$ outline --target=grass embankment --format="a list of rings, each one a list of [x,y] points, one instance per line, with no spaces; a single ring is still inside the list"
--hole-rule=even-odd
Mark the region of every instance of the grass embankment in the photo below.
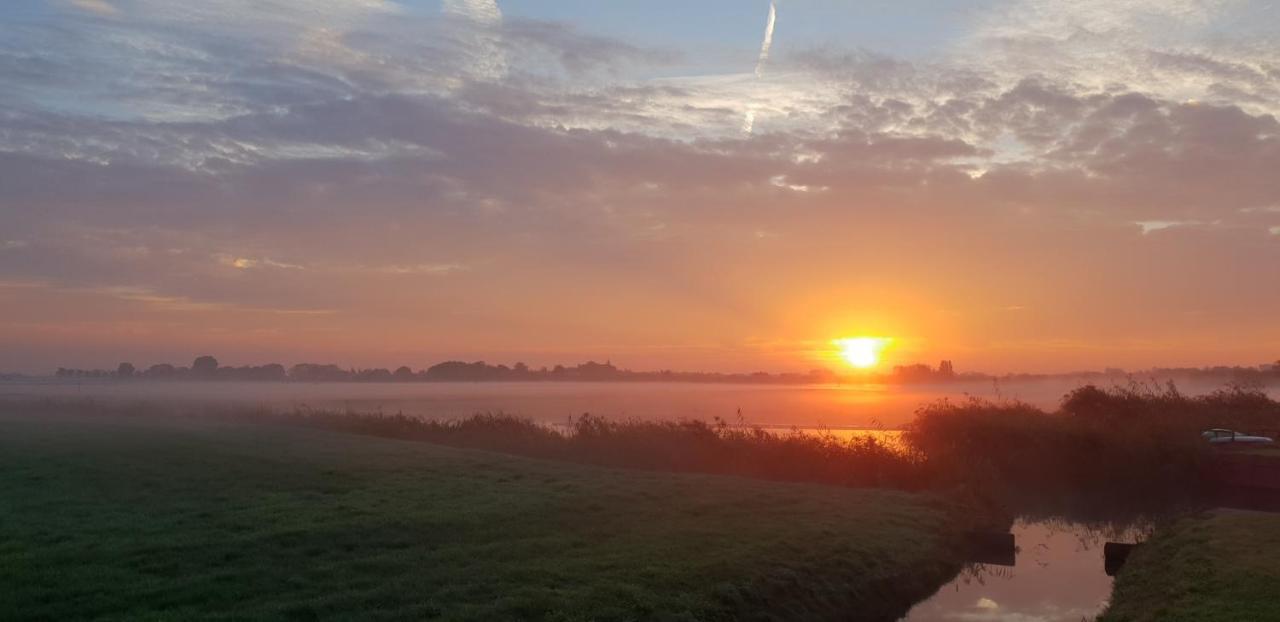
[[[310,429],[191,418],[178,419],[4,415],[0,416],[0,608],[6,619],[288,619],[379,618],[611,620],[634,619],[892,619],[955,572],[950,543],[952,523],[939,503],[918,495],[701,475],[623,471]]]
[[[1229,510],[1217,510],[1206,514],[1182,520],[1134,552],[1118,577],[1110,609],[1100,618],[1100,622],[1203,622],[1257,620],[1280,620],[1280,560],[1275,555],[1280,549],[1280,514]]]

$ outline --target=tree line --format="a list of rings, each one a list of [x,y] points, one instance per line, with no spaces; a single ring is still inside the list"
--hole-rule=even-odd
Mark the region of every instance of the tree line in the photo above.
[[[1134,373],[1115,368],[1060,374],[1016,374],[994,375],[972,372],[958,373],[951,360],[943,360],[936,367],[924,364],[900,365],[887,372],[861,372],[851,375],[842,375],[827,369],[815,369],[805,373],[736,373],[661,371],[635,371],[619,368],[611,363],[590,361],[573,366],[531,367],[520,361],[512,365],[456,361],[447,361],[419,370],[404,365],[395,369],[342,367],[334,364],[300,363],[287,368],[277,363],[255,366],[221,366],[215,357],[206,355],[195,358],[190,367],[161,363],[140,370],[128,362],[120,363],[115,370],[57,368],[57,378],[95,378],[125,380],[205,380],[339,382],[513,381],[612,381],[771,384],[819,384],[844,382],[902,384],[924,384],[956,381],[981,382],[985,381],[1022,382],[1066,377],[1087,382],[1121,383],[1134,377],[1143,377],[1252,385],[1280,382],[1280,361],[1252,367],[1156,368]]]
[[[610,362],[589,361],[574,366],[532,367],[519,361],[512,366],[482,362],[445,361],[417,371],[406,365],[393,370],[385,368],[351,368],[330,364],[300,363],[288,368],[276,363],[257,366],[221,366],[214,356],[204,355],[196,358],[189,367],[163,363],[140,369],[128,362],[120,363],[115,370],[58,368],[55,376],[59,378],[97,378],[127,380],[224,380],[247,381],[350,382],[502,381],[635,381],[668,382],[770,383],[787,384],[830,383],[851,380],[826,369],[814,369],[807,373],[734,373],[661,371],[635,371],[619,368]],[[863,382],[932,382],[958,379],[950,361],[944,361],[936,368],[921,364],[895,367],[891,374],[858,374],[857,380]],[[971,379],[978,376],[971,374],[963,377]]]

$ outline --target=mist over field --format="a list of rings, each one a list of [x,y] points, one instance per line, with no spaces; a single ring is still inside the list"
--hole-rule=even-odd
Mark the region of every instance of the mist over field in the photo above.
[[[431,418],[459,418],[478,413],[508,413],[555,424],[585,413],[616,419],[658,420],[687,418],[708,421],[718,417],[733,424],[744,423],[769,427],[896,429],[911,421],[918,408],[940,399],[962,400],[968,397],[1020,400],[1050,411],[1057,408],[1064,395],[1087,382],[1079,379],[1057,378],[1032,381],[955,382],[932,385],[809,385],[790,386],[676,383],[557,383],[553,382],[385,383],[144,382],[122,382],[103,379],[0,382],[0,397],[39,397],[161,404],[204,403],[262,406],[286,410],[298,408],[395,413]],[[1176,385],[1185,393],[1196,395],[1223,388],[1223,382],[1183,382]],[[1280,395],[1280,382],[1265,389],[1273,396]]]

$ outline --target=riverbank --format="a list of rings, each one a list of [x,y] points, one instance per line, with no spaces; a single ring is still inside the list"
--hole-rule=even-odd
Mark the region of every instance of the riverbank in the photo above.
[[[659,617],[666,619],[819,619],[892,619],[947,580],[960,567],[955,555],[956,526],[943,504],[929,496],[705,475],[628,471],[531,459],[315,429],[191,418],[30,415],[0,414],[0,544],[1,609],[12,619],[231,617],[256,619],[379,618],[614,620]]]
[[[1157,533],[1153,539],[1133,553],[1117,579],[1111,606],[1098,622],[1196,621],[1203,622],[1254,620],[1280,620],[1280,604],[1276,590],[1280,580],[1280,514],[1220,509],[1184,519]]]

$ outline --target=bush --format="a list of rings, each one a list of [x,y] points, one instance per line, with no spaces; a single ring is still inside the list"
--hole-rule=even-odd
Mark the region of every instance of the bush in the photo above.
[[[1199,437],[1202,430],[1218,427],[1264,432],[1280,425],[1280,404],[1256,388],[1233,386],[1206,395],[1191,397],[1181,394],[1174,385],[1132,384],[1107,388],[1087,385],[1065,395],[1058,411],[1051,413],[1018,401],[994,402],[973,398],[961,402],[941,401],[922,407],[904,435],[904,442],[926,458],[934,484],[961,484],[991,491],[1011,490],[1016,493],[1096,492],[1133,495],[1159,495],[1171,492],[1195,492],[1204,485],[1211,448]]]

